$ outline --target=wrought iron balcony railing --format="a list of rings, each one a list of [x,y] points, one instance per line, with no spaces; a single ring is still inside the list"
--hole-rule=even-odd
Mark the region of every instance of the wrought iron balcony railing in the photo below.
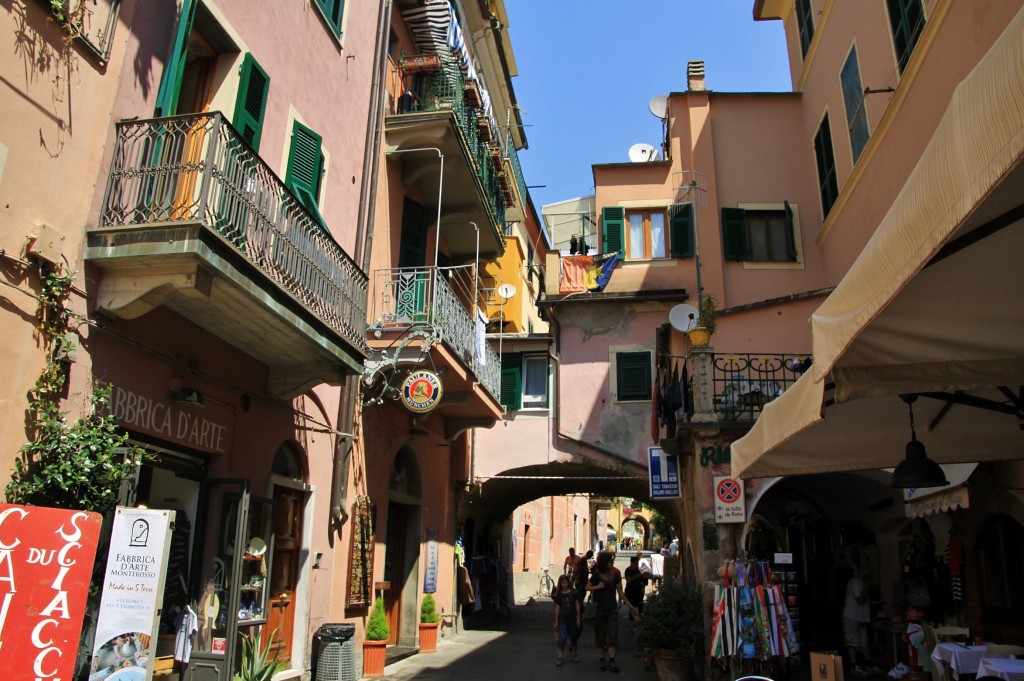
[[[484,339],[485,329],[477,314],[477,308],[469,303],[474,297],[471,275],[463,267],[443,268],[426,267],[376,270],[375,275],[376,295],[374,317],[379,328],[388,329],[402,328],[418,324],[429,324],[434,328],[444,342],[472,369],[478,380],[496,400],[500,395],[500,360],[497,354]]]
[[[507,158],[512,169],[513,181],[518,185],[521,196],[526,196],[526,187],[518,157],[510,136],[504,133],[483,108],[470,103],[466,96],[466,80],[456,58],[442,55],[438,61],[440,68],[419,72],[412,88],[415,94],[414,103],[397,102],[397,113],[411,113],[422,111],[451,110],[470,151],[471,162],[485,192],[488,205],[499,229],[504,225],[505,210],[508,203],[505,198],[508,179],[503,161]]]
[[[714,409],[722,420],[756,420],[764,405],[778,397],[810,367],[810,359],[807,355],[771,354],[714,353],[711,359],[711,375]]]
[[[364,350],[368,278],[322,224],[319,217],[312,215],[280,179],[242,139],[219,112],[118,123],[116,145],[101,218],[102,228],[132,225],[188,223],[199,224],[221,236],[222,240],[354,347]]]

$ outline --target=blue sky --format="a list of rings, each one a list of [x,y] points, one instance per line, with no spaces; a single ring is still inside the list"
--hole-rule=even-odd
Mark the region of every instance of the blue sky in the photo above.
[[[660,122],[648,110],[648,101],[655,95],[685,91],[687,61],[705,61],[707,89],[725,92],[791,91],[782,22],[774,21],[755,22],[752,17],[753,0],[590,0],[582,3],[569,0],[505,0],[519,76],[512,81],[523,115],[529,149],[520,153],[525,178],[538,211],[546,204],[593,193],[592,163],[627,162],[629,146],[641,142],[659,146]]]

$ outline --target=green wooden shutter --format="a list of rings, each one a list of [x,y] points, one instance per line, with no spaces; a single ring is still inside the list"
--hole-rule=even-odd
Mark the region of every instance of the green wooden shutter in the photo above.
[[[258,152],[261,136],[264,116],[269,90],[269,77],[250,54],[246,53],[241,69],[239,87],[232,123],[249,146]]]
[[[625,209],[621,207],[606,207],[602,209],[602,253],[606,254],[614,252],[623,253],[623,238],[625,218]]]
[[[676,258],[691,257],[695,256],[695,248],[693,214],[693,204],[674,205],[671,211],[670,225],[671,245],[671,257]]]
[[[522,353],[506,353],[501,356],[501,380],[499,401],[510,410],[520,410],[522,400]]]
[[[791,262],[798,262],[798,254],[796,246],[796,235],[794,226],[793,211],[788,201],[784,201],[784,209],[787,231],[787,240],[788,255]]]
[[[198,0],[183,0],[182,9],[178,22],[174,40],[161,79],[155,103],[155,117],[169,116],[176,114],[182,75],[187,57],[188,45],[188,39],[191,33]]]
[[[344,0],[316,0],[323,11],[325,16],[337,35],[340,37],[344,6]]]
[[[749,243],[744,209],[722,207],[721,212],[723,243],[723,258],[728,261],[749,261],[750,255]]]
[[[648,400],[652,398],[652,381],[650,352],[645,351],[641,352],[625,352],[616,354],[617,399],[621,401],[634,400]]]
[[[308,210],[323,224],[323,220],[319,213],[318,203],[323,167],[323,155],[321,149],[322,137],[299,122],[295,122],[293,130],[288,166],[285,179],[286,186],[294,193]]]

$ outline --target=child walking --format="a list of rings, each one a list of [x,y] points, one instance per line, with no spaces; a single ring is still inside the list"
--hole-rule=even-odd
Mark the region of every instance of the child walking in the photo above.
[[[567,574],[558,577],[555,593],[553,594],[555,606],[555,636],[558,646],[557,651],[556,666],[562,666],[564,652],[567,644],[574,662],[579,662],[579,658],[577,646],[581,620],[581,611],[580,600],[573,587],[571,579]]]

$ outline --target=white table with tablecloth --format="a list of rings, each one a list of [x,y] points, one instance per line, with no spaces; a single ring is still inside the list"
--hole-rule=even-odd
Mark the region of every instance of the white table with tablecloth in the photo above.
[[[956,679],[962,674],[976,674],[981,660],[985,655],[987,649],[986,645],[969,645],[957,642],[944,642],[936,645],[931,655],[932,661],[938,671],[944,675],[951,671],[951,677]]]
[[[977,677],[980,678],[986,676],[996,677],[1005,681],[1024,681],[1024,659],[986,658],[980,660],[977,671]]]

